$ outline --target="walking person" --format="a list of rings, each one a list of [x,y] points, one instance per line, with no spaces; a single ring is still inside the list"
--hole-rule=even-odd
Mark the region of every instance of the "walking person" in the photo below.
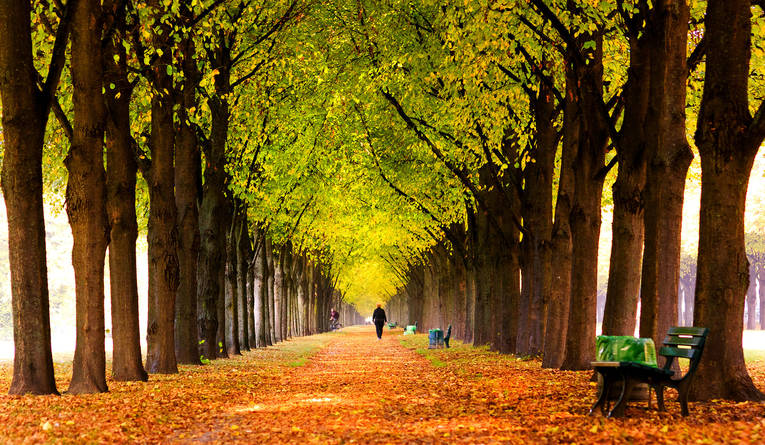
[[[378,340],[380,340],[382,335],[384,325],[387,320],[385,312],[382,308],[382,304],[378,303],[376,308],[373,313],[372,318],[374,324],[375,324]]]

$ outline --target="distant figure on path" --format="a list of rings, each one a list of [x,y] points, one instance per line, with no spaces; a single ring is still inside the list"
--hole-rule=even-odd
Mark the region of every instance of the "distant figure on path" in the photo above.
[[[340,314],[333,308],[331,309],[330,322],[330,329],[333,330],[338,329],[339,325],[339,318]]]
[[[372,318],[374,324],[375,324],[378,340],[380,340],[382,335],[384,325],[387,320],[386,316],[385,311],[381,308],[382,304],[378,303],[376,308],[373,313]]]

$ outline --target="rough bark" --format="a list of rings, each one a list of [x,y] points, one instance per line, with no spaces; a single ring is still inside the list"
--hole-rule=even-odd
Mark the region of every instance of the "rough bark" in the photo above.
[[[148,377],[142,362],[140,338],[136,259],[136,241],[138,234],[136,215],[136,181],[137,167],[131,133],[130,106],[132,87],[127,76],[127,66],[125,50],[116,37],[107,41],[104,47],[104,85],[115,85],[115,89],[107,89],[104,98],[106,106],[106,163],[107,210],[110,231],[109,240],[109,264],[113,352],[112,357],[112,379],[119,381],[146,381]],[[121,36],[125,25],[116,2],[108,1],[104,3],[106,26],[112,26],[121,32],[116,36]]]
[[[640,36],[630,32],[630,64],[625,88],[624,113],[617,149],[618,172],[612,191],[614,205],[612,227],[612,241],[607,292],[603,317],[602,331],[604,335],[634,335],[637,319],[637,306],[640,287],[642,256],[644,236],[644,204],[643,195],[646,179],[646,144],[644,131],[647,115],[649,99],[651,53],[647,46],[652,44],[650,30],[644,30]]]
[[[103,151],[105,120],[104,104],[101,92],[104,79],[103,75],[101,37],[102,25],[101,3],[97,0],[84,0],[75,3],[71,41],[74,118],[72,146],[64,162],[68,172],[68,180],[66,190],[66,210],[73,236],[72,263],[74,270],[76,301],[76,341],[71,380],[68,392],[74,394],[95,393],[108,391],[105,371],[104,270],[106,248],[108,244],[108,220],[106,210],[106,179],[103,164]]]
[[[570,63],[566,63],[566,91],[564,107],[563,139],[559,179],[551,241],[551,255],[555,263],[551,267],[551,286],[546,325],[542,366],[548,368],[559,368],[564,360],[570,302],[571,280],[571,256],[572,248],[571,241],[570,214],[574,191],[574,165],[579,145],[581,112],[578,101],[574,100],[575,96],[576,80]]]
[[[15,353],[10,394],[58,394],[55,383],[51,350],[49,305],[43,208],[42,165],[43,144],[49,109],[49,99],[36,88],[30,25],[30,2],[22,0],[0,2],[0,64],[0,97],[2,101],[3,147],[2,188],[7,212],[9,259],[11,277],[12,309]]]
[[[208,51],[208,56],[219,72],[215,77],[214,83],[216,94],[212,96],[209,102],[211,114],[211,128],[208,146],[203,146],[205,167],[202,200],[199,212],[199,226],[201,241],[198,262],[198,325],[202,349],[201,354],[208,359],[216,359],[223,349],[218,344],[218,333],[223,330],[224,320],[219,311],[223,307],[225,266],[227,205],[225,195],[226,186],[225,151],[227,141],[230,112],[227,96],[230,89],[230,74],[228,70],[230,63],[230,50],[222,41],[217,49]]]
[[[764,400],[765,396],[754,385],[745,365],[742,344],[744,300],[749,282],[749,265],[745,250],[744,221],[747,186],[754,159],[765,135],[765,107],[761,106],[754,119],[750,114],[748,100],[749,63],[751,54],[751,2],[747,0],[712,0],[707,3],[706,26],[707,51],[704,88],[695,137],[701,158],[702,182],[695,312],[693,324],[709,328],[710,332],[696,378],[705,384],[692,386],[692,396],[698,399]]]
[[[152,72],[152,87],[156,90],[151,102],[151,133],[149,139],[151,154],[151,166],[144,174],[149,191],[148,246],[149,269],[146,370],[150,373],[177,373],[174,333],[175,298],[179,282],[177,214],[174,189],[175,170],[174,165],[175,133],[173,118],[173,79],[166,72],[165,66],[172,63],[171,51],[167,51],[155,61]],[[165,48],[171,43],[169,26],[163,25],[154,30],[153,43],[156,48]],[[155,13],[160,14],[160,6],[155,4]]]
[[[267,267],[266,269],[267,275],[266,285],[268,293],[267,298],[268,308],[268,336],[270,337],[269,341],[272,345],[277,343],[275,308],[275,269],[276,271],[275,259],[273,253],[273,247],[270,239],[266,238],[265,248]]]
[[[536,127],[535,137],[536,143],[531,152],[535,162],[527,164],[523,173],[524,183],[521,206],[525,231],[522,244],[523,265],[526,276],[524,279],[529,293],[529,311],[531,315],[528,325],[528,344],[519,346],[518,352],[537,355],[543,352],[545,328],[550,301],[551,283],[551,242],[553,218],[552,196],[553,172],[557,142],[556,130],[554,126],[555,116],[555,105],[552,92],[546,80],[539,80],[539,91],[532,110]]]
[[[249,231],[247,227],[246,210],[243,210],[239,227],[237,241],[236,257],[237,275],[237,303],[238,325],[238,335],[241,350],[250,350],[249,337],[249,318],[247,288],[247,260],[250,255],[251,246],[249,236]]]
[[[648,171],[645,193],[645,211],[644,218],[645,234],[641,288],[640,337],[652,337],[659,346],[667,331],[676,321],[677,301],[681,248],[682,209],[686,174],[693,156],[686,141],[685,112],[687,68],[686,63],[686,52],[688,8],[684,1],[676,2],[663,1],[656,4],[652,21],[658,39],[652,46],[652,60],[649,110],[646,122]]]
[[[176,299],[175,328],[175,350],[178,363],[191,364],[201,364],[199,350],[199,339],[197,325],[197,260],[200,248],[199,216],[198,203],[198,185],[201,180],[201,157],[196,133],[188,121],[188,110],[196,106],[195,90],[199,77],[195,59],[195,46],[191,36],[184,36],[181,44],[183,79],[182,102],[179,111],[179,130],[177,136],[175,168],[175,197],[178,216],[178,258],[180,279]],[[184,7],[184,15],[190,15],[190,11]]]
[[[604,166],[606,142],[608,137],[607,124],[599,109],[599,103],[602,99],[602,37],[594,37],[596,45],[586,65],[575,68],[579,82],[579,97],[581,110],[585,117],[580,121],[581,129],[578,149],[575,160],[574,181],[574,192],[570,217],[572,249],[571,296],[565,358],[560,368],[570,370],[590,369],[590,362],[595,358],[595,343],[591,340],[595,337],[596,326],[597,265],[601,216],[601,200],[604,178],[599,172]]]
[[[224,300],[225,304],[225,332],[223,342],[229,355],[241,355],[238,331],[239,331],[238,301],[237,254],[237,241],[238,229],[240,225],[240,216],[235,213],[232,217],[231,226],[227,237],[226,252],[225,277],[225,296]]]

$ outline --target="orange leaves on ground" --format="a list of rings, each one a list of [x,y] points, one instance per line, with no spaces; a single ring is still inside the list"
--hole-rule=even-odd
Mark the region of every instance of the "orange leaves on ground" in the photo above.
[[[450,350],[426,350],[426,336],[405,337],[387,334],[378,343],[371,328],[345,328],[345,332],[302,338],[202,367],[182,367],[179,375],[152,376],[150,383],[110,383],[111,393],[85,396],[0,397],[0,442],[42,442],[53,441],[98,442],[342,443],[357,442],[388,443],[590,443],[636,442],[641,443],[753,442],[763,441],[765,410],[761,404],[722,402],[691,404],[692,416],[683,420],[671,392],[667,414],[645,409],[645,403],[632,402],[626,419],[613,420],[586,415],[596,390],[588,372],[569,372],[542,369],[537,360],[520,360],[481,349],[458,345]],[[69,374],[59,364],[59,387],[65,387]],[[4,366],[0,378],[7,388],[11,368]],[[752,372],[760,385],[763,373],[758,364]]]

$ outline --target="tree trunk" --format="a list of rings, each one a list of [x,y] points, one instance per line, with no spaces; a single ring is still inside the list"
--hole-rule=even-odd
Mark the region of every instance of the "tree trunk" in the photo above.
[[[226,252],[225,279],[225,332],[223,341],[229,355],[241,355],[239,339],[238,293],[237,262],[237,236],[240,223],[239,215],[235,213],[232,216],[231,229],[227,238]]]
[[[759,290],[759,303],[760,307],[759,318],[760,323],[759,325],[761,330],[765,330],[765,264],[760,264],[759,271],[757,276],[759,284],[758,288]]]
[[[109,241],[109,263],[113,351],[112,358],[112,379],[119,381],[145,381],[149,378],[143,366],[140,339],[136,259],[136,241],[138,234],[136,215],[136,180],[137,168],[131,134],[130,107],[132,88],[127,76],[127,66],[125,50],[116,37],[108,40],[104,48],[104,85],[115,85],[115,89],[106,89],[105,100],[107,113],[106,130],[107,169],[106,173],[107,205],[110,232]],[[108,23],[121,17],[115,2],[104,2],[104,9]],[[119,36],[123,36],[124,18],[118,22],[105,24],[120,30]]]
[[[749,63],[751,52],[751,2],[746,0],[712,0],[707,3],[705,38],[707,42],[705,81],[695,138],[701,155],[702,179],[696,295],[694,324],[710,329],[696,381],[704,384],[692,386],[692,396],[697,399],[764,400],[765,396],[754,385],[745,365],[742,344],[744,300],[749,282],[749,265],[745,250],[744,219],[747,187],[754,159],[765,135],[765,113],[762,105],[754,120],[750,114],[748,102]]]
[[[569,61],[566,65],[566,101],[564,106],[563,142],[562,147],[561,164],[551,241],[551,256],[554,260],[554,266],[551,265],[551,284],[546,325],[542,366],[546,368],[559,368],[563,363],[570,304],[572,251],[570,221],[571,204],[574,192],[574,166],[579,144],[581,114],[578,101],[574,100],[576,85],[576,80]]]
[[[200,242],[198,200],[198,185],[201,180],[201,158],[196,134],[188,121],[188,110],[196,106],[195,91],[199,76],[195,59],[195,47],[191,36],[184,36],[181,46],[183,71],[184,75],[181,107],[179,111],[179,130],[177,136],[175,169],[176,204],[178,215],[178,258],[180,278],[176,299],[175,328],[175,344],[176,358],[179,363],[200,365],[199,340],[197,325],[197,273]],[[188,14],[188,10],[184,7],[184,13]]]
[[[101,92],[103,77],[101,40],[102,18],[100,1],[95,0],[85,0],[75,4],[71,42],[72,60],[71,65],[73,89],[74,116],[72,145],[64,162],[68,172],[68,180],[66,190],[66,209],[73,236],[72,263],[74,269],[76,297],[76,344],[69,392],[75,394],[94,393],[108,391],[105,372],[104,271],[105,254],[108,243],[108,220],[106,210],[106,181],[103,163],[103,151],[105,120],[104,104]]]
[[[640,337],[653,337],[655,344],[660,345],[668,329],[676,321],[678,283],[681,252],[681,233],[685,178],[693,156],[686,141],[685,113],[687,72],[686,55],[688,8],[685,2],[662,2],[655,4],[652,23],[658,38],[652,46],[652,59],[649,111],[646,123],[648,168],[645,195],[645,212],[644,217],[645,235],[641,287]]]
[[[540,79],[539,92],[534,103],[533,112],[536,125],[536,143],[531,153],[535,162],[527,164],[523,173],[525,185],[522,197],[522,207],[525,232],[522,247],[525,251],[525,266],[528,277],[529,305],[530,312],[536,317],[529,324],[530,341],[527,347],[527,352],[535,355],[543,352],[544,346],[545,326],[550,303],[551,281],[551,266],[552,202],[553,173],[557,143],[556,130],[554,126],[555,116],[555,105],[552,92],[546,81]]]
[[[651,54],[646,45],[652,44],[650,30],[643,30],[642,36],[630,35],[630,63],[626,88],[623,123],[617,146],[618,173],[612,191],[614,206],[612,228],[612,241],[607,292],[603,317],[602,331],[604,335],[634,335],[637,319],[637,306],[640,289],[642,256],[644,237],[644,192],[646,180],[646,166],[644,130],[648,107],[650,80]]]
[[[265,250],[267,265],[267,282],[266,284],[268,292],[267,298],[268,308],[268,337],[270,337],[269,341],[271,345],[276,344],[278,340],[276,328],[276,324],[275,309],[276,305],[275,286],[275,275],[276,267],[273,254],[273,247],[269,238],[266,238]]]
[[[173,105],[170,97],[158,94],[152,100],[152,128],[151,132],[152,164],[147,179],[150,202],[148,230],[149,282],[146,370],[150,373],[177,373],[174,332],[175,297],[179,284],[177,215],[174,192],[174,146]],[[156,85],[159,91],[172,89],[172,79],[168,76],[161,76],[161,81]],[[169,59],[164,63],[170,63]]]
[[[255,346],[259,348],[267,346],[269,343],[267,340],[267,315],[268,315],[266,299],[267,298],[266,275],[267,265],[265,255],[265,241],[262,234],[258,234],[256,238],[258,240],[254,257],[251,266],[253,274],[253,293]]]
[[[581,128],[579,149],[575,158],[574,183],[574,193],[570,219],[572,242],[571,301],[566,342],[565,357],[561,368],[568,370],[581,370],[590,368],[590,363],[595,357],[596,311],[597,279],[597,267],[601,214],[601,199],[604,179],[600,172],[604,165],[607,136],[606,124],[603,117],[598,111],[598,104],[602,96],[602,37],[595,37],[596,47],[586,66],[577,68],[580,87],[579,96],[581,109],[586,117],[580,121]]]
[[[3,145],[2,187],[7,213],[8,229],[9,264],[11,276],[12,308],[15,354],[10,394],[57,394],[52,361],[43,205],[42,162],[43,145],[49,109],[48,100],[37,88],[35,83],[30,24],[30,2],[22,0],[0,2],[0,77],[0,97],[2,101]]]
[[[243,209],[237,239],[237,296],[238,332],[240,349],[246,351],[250,350],[249,337],[250,326],[249,321],[247,282],[247,260],[250,256],[251,247],[247,222],[246,209]]]
[[[756,275],[754,271],[754,267],[750,267],[749,282],[746,299],[746,316],[747,318],[746,329],[751,330],[755,330],[757,325],[756,317],[757,297],[756,283],[757,285]]]

